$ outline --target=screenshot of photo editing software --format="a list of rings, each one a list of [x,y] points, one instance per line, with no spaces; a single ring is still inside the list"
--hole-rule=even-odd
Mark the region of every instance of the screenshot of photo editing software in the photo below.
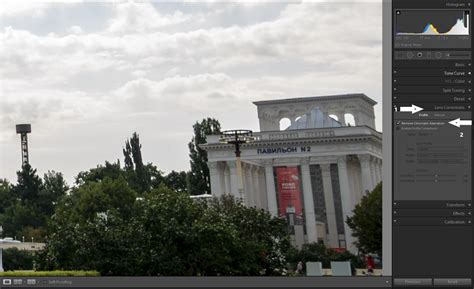
[[[473,58],[472,15],[474,0],[162,1],[143,0],[73,1],[1,0],[0,13],[0,288],[454,288],[473,288],[473,268],[472,179]]]

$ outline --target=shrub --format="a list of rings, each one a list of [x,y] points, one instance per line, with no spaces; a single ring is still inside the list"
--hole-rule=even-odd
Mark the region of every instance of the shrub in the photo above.
[[[324,269],[325,268],[331,268],[330,261],[350,261],[353,272],[355,272],[355,268],[360,268],[364,267],[364,263],[359,257],[354,255],[348,251],[340,252],[334,250],[325,246],[325,245],[317,243],[311,243],[309,244],[304,244],[301,250],[294,248],[290,250],[287,256],[287,260],[290,266],[294,269],[299,261],[301,261],[305,264],[307,262],[321,262]]]
[[[3,266],[5,271],[20,270],[32,270],[34,262],[34,254],[31,252],[23,250],[20,250],[16,248],[3,249]]]

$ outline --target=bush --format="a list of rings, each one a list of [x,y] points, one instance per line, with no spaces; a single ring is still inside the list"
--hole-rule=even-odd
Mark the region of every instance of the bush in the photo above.
[[[358,257],[354,255],[348,251],[342,252],[338,252],[330,248],[327,248],[325,245],[317,243],[311,243],[309,244],[304,244],[301,250],[294,248],[290,250],[287,256],[287,260],[292,268],[296,268],[298,262],[301,261],[305,264],[307,262],[321,262],[324,269],[325,268],[331,268],[330,261],[350,261],[353,272],[355,272],[355,268],[360,268],[364,267],[364,262]]]
[[[34,261],[34,254],[28,251],[22,250],[15,248],[3,249],[3,266],[5,271],[20,270],[32,270]]]
[[[281,275],[286,264],[284,256],[290,244],[284,220],[274,218],[265,210],[245,207],[240,201],[228,196],[203,202],[193,199],[186,193],[173,191],[163,186],[143,195],[139,201],[130,202],[130,210],[124,215],[109,203],[103,203],[100,207],[91,200],[104,200],[103,196],[108,192],[112,193],[117,191],[113,182],[105,182],[81,188],[81,194],[71,195],[59,206],[50,223],[50,231],[44,251],[38,254],[38,268],[42,270],[94,270],[105,276],[242,276]]]

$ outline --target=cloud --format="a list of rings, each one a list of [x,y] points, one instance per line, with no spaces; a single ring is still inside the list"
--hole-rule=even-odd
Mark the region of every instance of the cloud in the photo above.
[[[323,69],[333,69],[358,71],[365,71],[365,65],[380,56],[381,44],[380,6],[372,4],[319,4],[290,5],[283,11],[278,19],[249,26],[241,26],[221,27],[174,33],[165,33],[141,23],[136,22],[137,27],[132,23],[129,30],[118,29],[118,31],[135,31],[124,35],[111,35],[106,32],[77,35],[39,37],[28,32],[5,27],[1,40],[5,44],[2,59],[10,66],[5,73],[17,77],[21,74],[36,74],[40,77],[50,74],[50,82],[67,82],[68,78],[80,72],[112,70],[125,72],[127,76],[136,71],[141,71],[140,78],[152,73],[155,78],[168,77],[171,70],[180,75],[208,71],[213,73],[226,72],[236,69],[246,73],[245,68],[251,72],[262,67],[270,67],[298,61],[316,65]],[[135,8],[122,13],[139,13],[157,14],[157,10],[145,3],[124,3],[116,6],[126,5]],[[366,5],[365,13],[352,15],[355,5]],[[285,74],[285,70],[267,69],[266,74]],[[127,17],[120,18],[115,17],[111,22],[128,23]],[[150,19],[143,16],[129,19]],[[105,31],[111,31],[112,24]],[[331,8],[332,13],[324,13]],[[75,33],[81,31],[75,28]],[[159,16],[156,23],[160,23]],[[55,61],[59,57],[61,62]]]
[[[75,26],[71,26],[68,30],[71,34],[82,34],[83,32],[82,28],[80,26],[74,25]]]
[[[191,19],[191,15],[186,15],[177,9],[174,13],[168,14],[162,14],[157,11],[151,3],[130,1],[125,3],[121,3],[114,6],[114,17],[108,21],[108,26],[106,30],[108,33],[119,34],[141,33],[146,32],[159,30],[171,26],[183,23]]]
[[[86,24],[93,19],[79,18],[61,29],[67,33],[39,35],[24,27],[20,29],[7,20],[0,32],[0,78],[0,145],[17,145],[13,127],[17,122],[33,122],[36,136],[44,135],[44,151],[47,146],[48,133],[69,134],[66,128],[74,127],[79,139],[89,139],[95,130],[108,131],[106,136],[97,133],[93,136],[95,141],[109,144],[110,139],[129,137],[127,133],[137,130],[150,137],[155,143],[162,141],[175,148],[174,155],[184,156],[178,160],[156,150],[149,150],[150,159],[161,164],[167,169],[182,169],[187,167],[187,144],[192,124],[200,118],[210,116],[218,117],[226,128],[259,128],[255,108],[251,102],[256,100],[342,93],[363,92],[381,102],[382,53],[381,4],[343,3],[324,3],[244,5],[234,3],[230,5],[208,3],[189,7],[132,2],[103,5],[110,8],[112,17],[103,20],[99,30],[89,29]],[[6,19],[32,13],[31,7],[16,11],[11,8]],[[46,6],[40,9],[45,22],[65,15],[50,15]],[[7,175],[13,170],[1,159],[0,176]],[[86,3],[80,9],[93,8],[95,4]],[[70,172],[78,172],[77,168],[67,167]],[[99,162],[91,158],[87,163]]]
[[[8,18],[24,16],[33,17],[43,17],[46,9],[51,5],[49,3],[45,3],[22,1],[10,1],[6,0],[0,2],[0,18]]]
[[[158,81],[142,78],[130,81],[126,83],[113,93],[124,102],[126,108],[141,111],[153,111],[157,112],[168,111],[176,111],[177,114],[183,113],[184,114],[205,112],[212,113],[220,110],[225,106],[229,109],[233,106],[238,106],[241,99],[247,100],[248,95],[245,87],[240,86],[239,83],[227,75],[221,73],[219,74],[205,74],[185,76],[175,76]]]

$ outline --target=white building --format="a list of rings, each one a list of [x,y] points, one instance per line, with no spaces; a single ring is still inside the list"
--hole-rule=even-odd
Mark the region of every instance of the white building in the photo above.
[[[327,246],[335,248],[346,248],[355,253],[354,241],[349,228],[344,220],[352,214],[352,210],[366,192],[372,190],[382,178],[382,133],[375,131],[374,108],[376,102],[363,94],[349,94],[329,96],[295,98],[253,102],[257,107],[260,126],[260,132],[254,133],[255,141],[242,146],[241,150],[244,190],[244,198],[246,205],[267,209],[273,215],[285,216],[287,212],[296,214],[295,236],[299,234],[301,238],[295,237],[293,241],[299,246],[303,242],[324,242]],[[219,135],[210,135],[202,148],[208,152],[208,159],[212,195],[231,194],[239,198],[235,153],[232,145],[219,143]],[[287,117],[291,124],[286,130],[280,130],[280,121]]]

